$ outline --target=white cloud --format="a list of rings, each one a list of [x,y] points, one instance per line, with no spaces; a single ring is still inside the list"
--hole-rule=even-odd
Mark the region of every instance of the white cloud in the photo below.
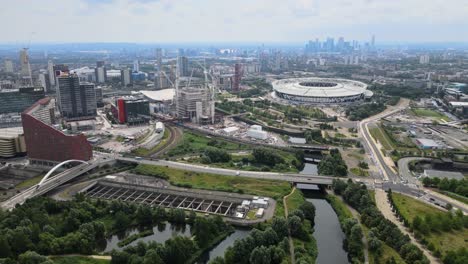
[[[433,41],[468,41],[468,35],[464,33],[468,25],[468,5],[465,0],[280,0],[110,0],[82,0],[78,1],[40,0],[0,0],[0,15],[3,25],[0,30],[0,41],[25,41],[31,32],[36,32],[32,41],[87,42],[101,41],[106,42],[120,41],[137,42],[176,42],[247,41],[263,42],[272,41],[304,41],[310,38],[332,36],[343,36],[347,38],[368,39],[371,34],[376,34],[378,40]]]

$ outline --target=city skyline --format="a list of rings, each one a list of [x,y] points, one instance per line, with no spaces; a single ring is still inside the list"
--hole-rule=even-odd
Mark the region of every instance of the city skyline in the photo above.
[[[312,39],[332,36],[363,41],[370,41],[372,35],[376,35],[377,42],[440,42],[444,41],[457,42],[467,42],[468,37],[459,31],[468,25],[465,18],[468,11],[462,0],[433,1],[429,4],[423,0],[397,1],[388,1],[366,0],[352,2],[343,0],[327,1],[244,1],[236,2],[207,0],[194,2],[186,1],[118,0],[81,0],[68,5],[56,0],[35,1],[21,0],[22,4],[4,1],[0,14],[6,21],[10,21],[14,26],[2,28],[2,42],[17,43],[69,42],[124,42],[147,43],[192,42],[274,42],[297,43]]]

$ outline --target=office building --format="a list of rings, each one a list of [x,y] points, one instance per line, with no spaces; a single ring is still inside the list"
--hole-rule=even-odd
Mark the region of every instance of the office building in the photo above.
[[[8,59],[7,58],[4,62],[5,72],[8,73],[13,73],[14,71],[14,65],[12,60]]]
[[[119,123],[123,124],[125,123],[131,125],[140,124],[149,122],[150,118],[150,112],[149,101],[145,99],[138,98],[131,96],[123,97],[117,100],[118,113],[118,117]]]
[[[57,97],[57,104],[63,118],[67,120],[78,120],[94,118],[96,115],[96,107],[97,109],[95,88],[94,84],[85,82],[80,84],[79,78],[75,75],[67,74],[63,74],[57,78],[58,82]]]
[[[0,114],[9,113],[20,113],[32,105],[37,101],[45,97],[45,93],[43,88],[37,87],[24,87],[26,88],[12,89],[4,90],[0,91]]]
[[[121,84],[124,86],[128,86],[126,85],[132,84],[132,75],[130,69],[122,69],[121,72]]]
[[[22,120],[25,142],[30,163],[51,166],[67,160],[74,159],[87,161],[91,159],[93,154],[92,147],[88,142],[85,136],[81,134],[75,135],[68,135],[53,127],[49,122],[50,118],[53,113],[54,103],[51,98],[45,98],[40,100],[22,113]]]

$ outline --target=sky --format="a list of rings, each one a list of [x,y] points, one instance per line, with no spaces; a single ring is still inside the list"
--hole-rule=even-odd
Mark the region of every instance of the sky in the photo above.
[[[232,0],[228,1],[224,0],[0,0],[0,19],[2,23],[0,30],[0,42],[9,43],[46,42],[133,42],[137,43],[230,42],[270,42],[303,43],[310,39],[331,37],[369,41],[372,34],[376,35],[376,42],[468,42],[468,0]]]

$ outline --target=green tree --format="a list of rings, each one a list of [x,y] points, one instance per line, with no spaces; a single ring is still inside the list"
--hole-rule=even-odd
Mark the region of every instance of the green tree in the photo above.
[[[40,264],[46,261],[47,261],[47,257],[41,255],[33,251],[26,251],[26,252],[20,255],[19,254],[18,261],[19,263],[24,264]]]
[[[271,258],[268,249],[264,246],[259,246],[261,247],[257,247],[251,252],[249,260],[250,260],[250,264],[270,264],[271,262]]]

